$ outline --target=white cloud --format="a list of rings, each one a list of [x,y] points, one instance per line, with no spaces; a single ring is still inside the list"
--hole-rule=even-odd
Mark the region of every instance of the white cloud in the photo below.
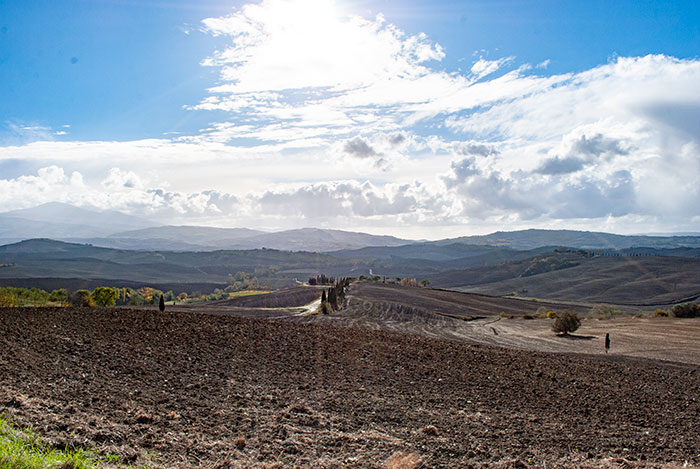
[[[425,224],[422,236],[441,236],[438,225],[468,232],[486,226],[504,229],[535,226],[642,231],[700,231],[700,60],[664,56],[624,57],[582,72],[553,75],[545,72],[551,61],[511,66],[516,58],[479,59],[465,75],[444,70],[444,50],[424,34],[409,35],[380,16],[370,20],[345,13],[339,3],[323,0],[267,0],[243,6],[227,17],[204,19],[204,30],[231,41],[202,63],[220,69],[220,81],[201,102],[188,106],[189,112],[223,111],[227,115],[195,135],[124,142],[52,142],[56,132],[45,126],[13,124],[25,139],[0,148],[0,162],[28,161],[27,167],[6,163],[22,176],[0,180],[0,205],[6,210],[51,199],[187,220],[215,219],[253,226],[291,227],[306,222],[328,226],[404,227]]]
[[[309,220],[321,220],[345,217],[395,219],[423,216],[431,217],[440,214],[444,209],[444,202],[421,183],[403,184],[387,184],[380,188],[369,182],[360,183],[356,181],[342,181],[315,184],[279,190],[270,190],[255,196],[251,196],[259,208],[261,213],[267,215],[284,215]]]
[[[476,62],[475,62],[471,68],[471,72],[478,80],[493,73],[500,69],[504,66],[512,62],[515,57],[508,57],[506,58],[502,58],[495,60],[488,60],[481,58]]]
[[[133,171],[123,171],[118,168],[111,168],[106,179],[101,182],[103,186],[108,189],[117,189],[115,190],[123,189],[142,188],[144,185],[139,177]]]

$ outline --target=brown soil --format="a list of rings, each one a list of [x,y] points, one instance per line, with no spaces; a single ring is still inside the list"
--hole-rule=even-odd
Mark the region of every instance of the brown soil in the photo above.
[[[521,316],[534,313],[540,308],[547,310],[561,311],[567,309],[581,314],[586,313],[591,309],[591,304],[587,303],[559,302],[550,302],[511,298],[428,288],[405,287],[397,284],[387,284],[371,282],[360,282],[352,285],[352,293],[361,302],[367,300],[374,302],[381,301],[388,303],[405,305],[407,307],[456,316],[470,318],[499,315],[499,314]]]
[[[256,308],[276,308],[297,307],[306,305],[320,298],[322,293],[322,289],[311,287],[296,287],[298,288],[285,289],[269,293],[261,294],[240,296],[231,299],[208,302],[206,306],[214,306],[219,307],[226,306]]]
[[[611,336],[611,348],[609,354],[634,358],[644,358],[700,365],[700,318],[684,319],[665,317],[654,317],[651,310],[644,311],[644,318],[626,314],[609,319],[599,320],[597,315],[591,313],[591,306],[571,303],[549,303],[439,290],[372,283],[356,283],[351,286],[346,307],[330,316],[317,316],[314,321],[418,334],[429,337],[453,339],[463,341],[525,350],[606,355],[604,340],[607,333]],[[552,319],[526,319],[526,314],[532,314],[537,307],[558,312],[568,309],[579,313],[583,319],[580,329],[570,336],[557,336],[551,332]],[[638,313],[643,310],[623,306],[618,309]]]
[[[167,467],[540,467],[634,467],[638,465],[700,464],[697,424],[700,414],[700,371],[698,367],[608,356],[600,357],[520,351],[396,332],[291,321],[212,316],[186,312],[116,309],[0,309],[0,410],[20,425],[31,425],[58,447],[87,445],[121,455],[124,461]]]

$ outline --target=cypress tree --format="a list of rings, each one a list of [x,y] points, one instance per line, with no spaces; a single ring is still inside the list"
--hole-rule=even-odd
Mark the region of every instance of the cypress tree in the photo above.
[[[162,312],[166,311],[165,310],[165,302],[163,294],[161,294],[159,302],[159,310]]]

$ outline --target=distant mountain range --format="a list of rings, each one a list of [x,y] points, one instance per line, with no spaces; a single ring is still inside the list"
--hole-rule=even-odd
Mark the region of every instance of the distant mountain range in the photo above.
[[[21,240],[35,238],[50,238],[57,239],[80,238],[108,236],[118,230],[131,230],[157,226],[155,222],[114,211],[103,211],[91,210],[60,203],[48,203],[33,208],[16,210],[0,213],[0,240],[7,242],[15,242]]]
[[[522,258],[522,254],[512,253],[507,251],[527,251],[548,247],[563,247],[594,250],[615,250],[644,247],[657,249],[700,248],[700,236],[689,235],[673,236],[628,236],[596,232],[564,230],[547,230],[533,229],[509,232],[498,232],[481,236],[470,236],[425,242],[346,231],[312,228],[304,228],[270,233],[246,228],[222,228],[195,226],[163,226],[153,221],[113,211],[92,210],[59,203],[51,203],[32,208],[0,213],[0,245],[35,238],[46,238],[102,247],[131,250],[188,251],[241,250],[265,248],[292,251],[329,252],[342,251],[339,256],[344,257],[352,255],[361,258],[386,259],[397,258],[425,263],[477,256],[475,246],[480,246],[500,249],[482,249],[479,254],[487,257],[489,262],[493,256],[503,259]],[[470,251],[469,256],[460,256],[459,249]]]
[[[210,251],[223,249],[236,250],[265,248],[292,251],[326,252],[344,249],[354,249],[370,246],[398,246],[413,242],[389,236],[381,236],[336,230],[305,228],[271,233],[245,228],[222,228],[195,226],[164,226],[152,221],[112,211],[91,210],[60,203],[49,203],[32,208],[0,213],[0,244],[9,244],[24,240],[44,238],[118,249],[186,251]]]

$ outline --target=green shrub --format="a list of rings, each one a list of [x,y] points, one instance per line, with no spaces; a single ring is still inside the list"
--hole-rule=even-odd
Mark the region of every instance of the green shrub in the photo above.
[[[671,316],[679,318],[685,318],[696,317],[700,316],[700,305],[693,303],[682,303],[684,304],[679,304],[672,307],[670,313]]]
[[[91,295],[93,299],[95,304],[102,307],[115,306],[118,293],[115,289],[108,287],[99,287],[94,289]]]
[[[571,332],[576,331],[580,326],[581,322],[577,314],[566,309],[562,314],[555,318],[554,322],[552,326],[552,330],[557,333],[567,335]]]
[[[616,309],[611,306],[607,305],[599,305],[592,308],[591,313],[596,316],[600,320],[610,319],[617,315],[621,315],[623,311]]]
[[[68,293],[66,289],[54,289],[50,294],[48,300],[49,302],[58,303],[63,305],[68,304]]]
[[[15,306],[16,302],[14,296],[10,295],[6,293],[0,292],[0,307],[10,307]]]
[[[43,290],[36,288],[26,289],[28,288],[14,287],[0,287],[0,298],[5,298],[0,301],[1,303],[7,306],[44,306],[49,300],[49,293]]]
[[[668,317],[668,312],[662,309],[656,309],[654,312],[654,317]]]
[[[97,306],[91,294],[88,290],[81,289],[76,291],[72,296],[71,301],[71,305],[77,307],[92,307]]]

